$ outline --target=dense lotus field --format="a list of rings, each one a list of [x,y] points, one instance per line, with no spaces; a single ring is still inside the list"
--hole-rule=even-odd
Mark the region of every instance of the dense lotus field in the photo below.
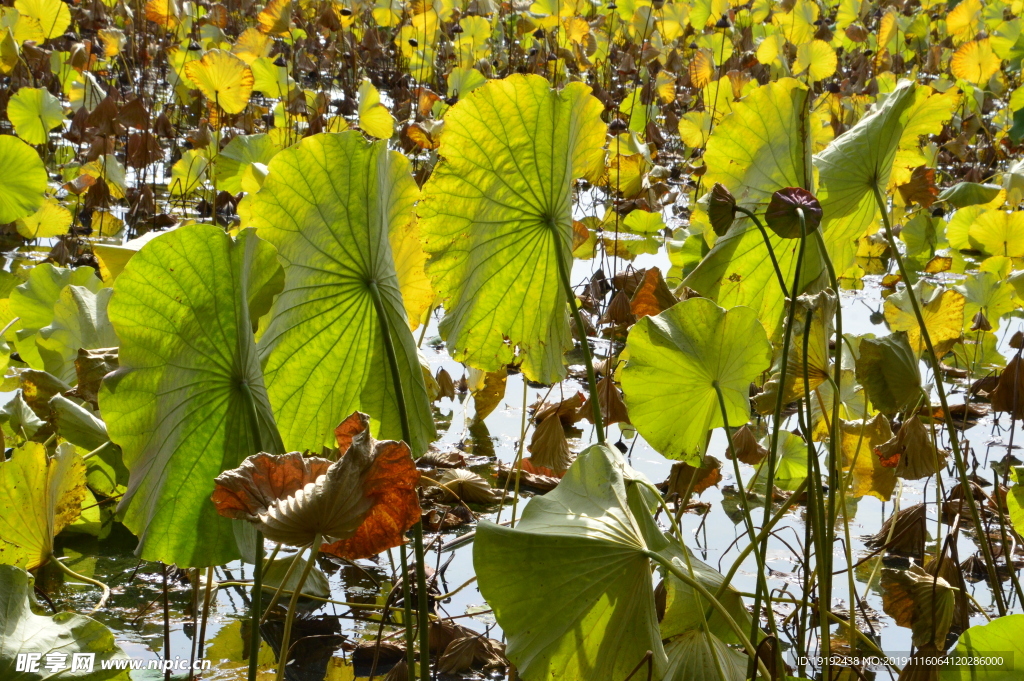
[[[1015,421],[1024,418],[1024,41],[1021,0],[750,0],[512,0],[0,0],[0,438],[0,679],[292,681],[498,679],[533,681],[1018,681],[1024,677],[1024,470]]]

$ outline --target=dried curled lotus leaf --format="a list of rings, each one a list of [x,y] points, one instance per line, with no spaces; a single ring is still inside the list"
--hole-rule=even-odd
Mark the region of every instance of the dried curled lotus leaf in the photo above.
[[[561,421],[557,414],[552,414],[546,417],[535,430],[528,449],[531,453],[530,459],[534,468],[545,469],[560,477],[569,467],[572,463],[574,458],[570,450]]]
[[[914,645],[919,647],[931,644],[943,645],[951,625],[957,589],[941,578],[934,577],[915,564],[908,570],[883,569],[881,583],[884,610],[901,626],[911,628]]]
[[[415,490],[418,473],[405,444],[391,441],[377,442],[369,436],[369,417],[356,413],[343,424],[350,431],[362,426],[351,438],[338,461],[331,463],[324,459],[303,457],[297,453],[278,456],[263,454],[250,457],[240,467],[218,476],[213,499],[221,515],[249,520],[272,541],[297,546],[309,546],[317,534],[337,541],[322,550],[348,558],[369,556],[401,543],[401,534],[419,519],[419,505]]]
[[[920,480],[935,474],[944,464],[948,452],[944,450],[936,450],[927,429],[918,417],[914,416],[903,423],[897,435],[875,449],[883,466],[894,467],[897,476],[909,480]]]

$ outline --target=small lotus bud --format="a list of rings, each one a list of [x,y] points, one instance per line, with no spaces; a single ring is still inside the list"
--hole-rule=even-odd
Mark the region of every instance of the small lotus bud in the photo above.
[[[973,317],[971,329],[973,331],[991,331],[992,327],[987,318],[981,310]]]

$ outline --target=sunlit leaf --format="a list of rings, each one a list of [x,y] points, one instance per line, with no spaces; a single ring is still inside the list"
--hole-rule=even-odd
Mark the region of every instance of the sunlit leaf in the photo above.
[[[194,60],[185,64],[185,74],[210,102],[229,114],[237,114],[245,109],[254,86],[254,78],[252,70],[244,61],[229,52],[218,49],[208,51],[200,60]]]
[[[951,60],[950,69],[954,76],[974,84],[984,84],[999,70],[1001,61],[999,57],[993,52],[990,40],[986,39],[967,42],[958,49]]]
[[[177,228],[154,239],[133,256],[116,280],[108,314],[120,340],[119,369],[105,378],[98,400],[112,440],[120,446],[131,480],[119,507],[125,525],[140,538],[139,557],[187,566],[218,565],[238,557],[231,522],[219,516],[210,499],[215,477],[258,451],[281,451],[252,333],[254,316],[266,309],[267,290],[281,283],[274,249],[247,229],[236,240],[211,224]]]
[[[7,112],[9,119],[14,126],[18,136],[30,144],[37,145],[47,142],[50,130],[61,125],[64,118],[63,110],[58,99],[45,90],[37,88],[21,88],[9,99]]]
[[[64,33],[71,24],[71,13],[68,5],[60,0],[15,0],[14,7],[24,16],[30,17],[38,22],[46,39],[52,39]]]
[[[387,149],[387,142],[368,143],[359,132],[317,134],[276,155],[269,164],[270,172],[261,190],[252,198],[253,224],[261,236],[276,246],[286,271],[285,289],[277,299],[259,341],[269,397],[280,423],[287,448],[316,450],[332,441],[339,414],[361,411],[370,415],[375,436],[402,439],[398,408],[379,319],[370,286],[377,287],[397,353],[400,375],[412,430],[412,451],[420,455],[434,438],[434,428],[414,340],[410,334],[392,243],[408,236],[418,192],[408,159]]]
[[[393,135],[395,120],[388,110],[380,101],[380,94],[369,80],[364,80],[359,89],[358,96],[359,127],[369,135],[381,139],[388,139]]]
[[[560,91],[551,90],[549,82],[537,76],[515,75],[477,88],[448,112],[439,152],[442,159],[424,189],[422,236],[431,259],[427,269],[445,303],[446,315],[439,328],[455,359],[485,370],[494,370],[519,358],[527,378],[551,384],[565,375],[561,353],[571,345],[565,294],[559,280],[557,257],[568,269],[572,239],[572,180],[581,176],[593,179],[603,166],[604,123],[600,120],[601,104],[584,85],[573,82]]]
[[[738,427],[749,421],[749,386],[770,364],[772,352],[763,328],[750,308],[737,307],[727,312],[706,298],[690,298],[656,316],[643,317],[630,331],[627,341],[628,362],[622,373],[622,384],[631,421],[652,447],[667,457],[697,463],[704,454],[708,430],[724,425],[715,385],[722,390],[730,427]]]
[[[839,425],[844,469],[849,470],[852,474],[851,494],[855,497],[870,495],[884,501],[890,501],[897,479],[895,467],[885,465],[881,458],[875,453],[875,448],[889,442],[893,437],[889,421],[883,414],[879,413],[869,420],[841,421]]]
[[[0,462],[0,563],[33,569],[49,560],[53,552],[53,538],[65,527],[79,516],[85,495],[85,465],[72,444],[64,443],[58,446],[53,456],[49,457],[43,443],[27,442],[15,448],[9,460]]]
[[[965,296],[958,291],[937,287],[922,280],[914,285],[915,294],[920,306],[925,328],[940,357],[947,352],[952,341],[959,339],[962,334],[965,316]],[[925,351],[926,346],[917,317],[913,308],[908,289],[904,289],[886,298],[884,306],[886,320],[893,331],[905,331],[911,348],[919,355]]]
[[[47,174],[42,161],[34,149],[16,137],[4,134],[0,139],[0,167],[5,170],[0,182],[0,224],[12,222],[32,214],[43,205],[44,195],[47,185]]]

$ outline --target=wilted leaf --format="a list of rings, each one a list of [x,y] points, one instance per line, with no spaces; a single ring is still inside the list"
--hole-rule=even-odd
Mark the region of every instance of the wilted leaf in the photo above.
[[[965,298],[960,292],[937,287],[922,280],[915,284],[914,291],[920,305],[925,327],[937,355],[941,357],[963,333]],[[926,348],[920,325],[913,309],[907,288],[886,298],[884,306],[886,320],[893,331],[905,331],[910,346],[919,356]]]
[[[897,476],[909,480],[918,480],[927,478],[939,472],[944,465],[949,452],[940,449],[937,456],[927,429],[916,415],[903,422],[897,435],[890,440],[878,446],[876,453],[883,465],[887,467],[893,467]]]
[[[895,467],[884,465],[874,449],[893,438],[888,419],[880,412],[870,420],[840,421],[841,443],[844,469],[852,472],[851,494],[855,497],[870,495],[884,501],[890,501],[896,482]]]
[[[879,339],[865,338],[860,341],[860,355],[856,361],[856,378],[866,389],[872,405],[884,413],[892,414],[915,405],[922,396],[921,379],[917,353],[909,346],[906,333],[895,333]]]
[[[881,583],[884,610],[901,626],[911,628],[913,642],[916,647],[931,645],[944,648],[954,609],[956,589],[943,579],[934,577],[915,564],[906,570],[883,569]]]

